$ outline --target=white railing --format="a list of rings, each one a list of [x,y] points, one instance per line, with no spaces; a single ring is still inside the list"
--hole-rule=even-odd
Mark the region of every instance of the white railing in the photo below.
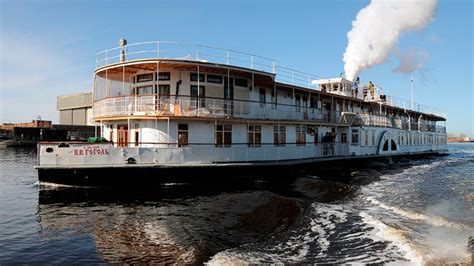
[[[60,166],[89,165],[126,165],[129,158],[133,158],[137,164],[153,164],[157,165],[178,164],[202,164],[225,163],[240,163],[291,160],[312,159],[346,156],[350,156],[348,143],[327,143],[315,145],[311,143],[303,146],[297,146],[294,144],[281,147],[277,147],[273,145],[263,145],[259,147],[249,147],[246,145],[233,145],[230,147],[217,147],[213,144],[190,144],[185,147],[177,147],[177,144],[162,147],[161,144],[145,147],[116,147],[111,144],[73,143],[68,143],[66,147],[58,147],[58,144],[39,144],[39,158],[38,165],[43,166]]]
[[[189,60],[203,62],[209,62],[242,67],[274,74],[277,82],[315,90],[318,89],[311,81],[325,78],[282,66],[279,66],[277,60],[270,58],[239,51],[203,45],[188,43],[164,41],[152,41],[129,44],[125,46],[104,50],[96,54],[96,68],[108,65],[127,61],[143,59],[170,59]],[[414,103],[413,110],[446,118],[446,114],[432,107]],[[412,110],[410,101],[394,97],[389,97],[389,101],[382,102],[395,107]],[[363,97],[356,96],[362,100]]]
[[[231,117],[251,119],[261,119],[284,120],[307,121],[338,122],[340,116],[340,112],[330,112],[325,110],[291,105],[263,103],[253,101],[235,100],[229,100],[214,98],[195,98],[187,96],[173,96],[143,95],[141,96],[127,96],[108,98],[95,102],[93,108],[93,115],[95,119],[118,116],[174,116],[197,117]]]

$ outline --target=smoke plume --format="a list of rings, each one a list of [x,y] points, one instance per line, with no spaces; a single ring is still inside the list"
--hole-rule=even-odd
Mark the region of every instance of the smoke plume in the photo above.
[[[397,73],[407,74],[415,72],[417,70],[422,69],[425,65],[425,63],[428,58],[428,53],[425,51],[413,48],[404,52],[397,50],[393,53],[399,60],[399,65],[392,70]]]
[[[433,20],[437,2],[437,0],[371,0],[370,4],[366,7],[360,10],[352,24],[352,28],[348,35],[348,45],[344,54],[343,58],[346,77],[350,80],[354,80],[359,74],[363,70],[377,64],[383,63],[386,59],[402,34],[411,30],[421,29]]]

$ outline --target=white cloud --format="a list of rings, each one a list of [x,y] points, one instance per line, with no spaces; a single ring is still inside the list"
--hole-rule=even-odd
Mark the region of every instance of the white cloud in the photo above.
[[[0,48],[1,62],[0,87],[1,91],[0,98],[0,122],[11,122],[35,119],[37,115],[41,115],[43,119],[57,121],[57,114],[55,101],[57,96],[79,91],[91,91],[91,74],[94,66],[82,65],[77,63],[82,55],[76,55],[66,46],[73,47],[74,43],[65,36],[56,37],[52,36],[38,36],[10,31],[3,31]],[[55,42],[60,39],[64,41]]]

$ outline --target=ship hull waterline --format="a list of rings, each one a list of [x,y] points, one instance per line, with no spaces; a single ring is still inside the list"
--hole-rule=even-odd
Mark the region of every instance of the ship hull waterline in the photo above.
[[[289,178],[297,172],[310,172],[322,169],[330,169],[336,171],[358,167],[362,164],[377,162],[384,163],[391,163],[393,158],[401,158],[416,159],[422,157],[447,155],[445,151],[431,151],[418,153],[369,156],[345,157],[271,162],[203,164],[187,165],[140,165],[136,164],[120,165],[74,166],[37,166],[39,182],[44,183],[90,187],[135,187],[144,188],[150,185],[159,185],[169,183],[225,183],[237,180],[277,180],[283,178]]]

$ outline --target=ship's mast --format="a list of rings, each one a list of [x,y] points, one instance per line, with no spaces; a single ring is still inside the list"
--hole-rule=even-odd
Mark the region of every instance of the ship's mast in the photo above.
[[[413,91],[413,75],[411,78],[410,89],[410,93],[411,97],[410,98],[411,110],[413,110],[414,106]]]

